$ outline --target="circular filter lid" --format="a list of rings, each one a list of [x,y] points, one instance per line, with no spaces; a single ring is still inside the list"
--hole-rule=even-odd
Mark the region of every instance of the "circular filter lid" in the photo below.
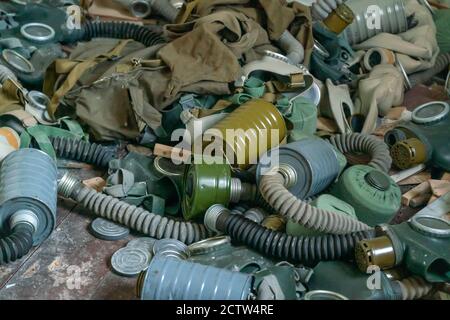
[[[376,170],[369,172],[365,177],[366,181],[373,187],[381,191],[385,191],[389,189],[391,182],[388,176],[381,172]]]
[[[55,36],[55,32],[53,28],[45,24],[39,23],[29,23],[22,26],[20,31],[21,33],[26,39],[37,42],[45,42],[53,40]]]
[[[157,240],[153,238],[147,237],[141,237],[143,238],[138,238],[130,241],[127,245],[127,247],[135,248],[137,247],[143,249],[144,249],[150,253],[153,253],[153,248]]]
[[[440,121],[448,115],[450,111],[450,107],[448,103],[444,102],[432,102],[423,105],[419,107],[413,112],[412,117],[413,122],[417,124],[432,124]]]
[[[173,239],[162,239],[157,241],[154,245],[153,250],[154,256],[159,255],[170,256],[185,260],[189,258],[190,254],[188,246],[180,241]]]
[[[110,241],[114,241],[122,239],[128,236],[131,230],[120,225],[104,219],[102,218],[96,218],[91,224],[91,230],[94,236],[100,239]]]
[[[3,50],[2,55],[3,59],[11,66],[15,69],[20,71],[24,73],[33,73],[35,70],[34,66],[29,62],[27,58],[23,57],[22,55],[15,51],[10,49],[7,49]]]
[[[111,259],[111,265],[115,272],[123,276],[130,277],[134,277],[139,275],[143,271],[147,269],[151,261],[152,256],[150,253],[143,249],[135,247],[126,247],[121,249],[114,253]]]

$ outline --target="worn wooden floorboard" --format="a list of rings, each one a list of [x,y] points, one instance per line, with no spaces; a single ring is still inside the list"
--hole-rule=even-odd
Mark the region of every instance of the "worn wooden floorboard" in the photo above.
[[[73,201],[58,199],[57,223],[54,232],[46,241],[39,246],[34,248],[26,257],[7,266],[0,267],[0,300],[19,299],[54,299],[58,300],[75,299],[135,299],[136,278],[125,278],[112,273],[110,266],[110,258],[115,251],[124,246],[133,236],[123,240],[112,242],[100,240],[91,235],[89,231],[90,222],[95,218],[79,207]],[[76,174],[81,179],[86,179],[101,175],[99,172],[82,170],[76,170]]]
[[[91,298],[97,300],[138,300],[136,292],[136,278],[124,278],[115,274],[110,272],[111,273],[106,274],[99,285],[95,290]]]
[[[111,274],[110,265],[110,257],[117,250],[125,245],[131,238],[119,241],[111,242],[97,239],[90,234],[88,230],[92,218],[77,208],[71,212],[68,216],[54,232],[51,237],[32,254],[0,289],[0,299],[54,299],[58,300],[75,299],[93,299],[95,294],[100,295],[105,294],[97,289],[105,286],[105,278],[108,288],[118,288],[108,292],[108,295],[101,298],[118,299],[130,299],[134,297],[134,286],[137,279],[128,279]],[[127,292],[122,292],[118,289],[124,286],[133,288]]]
[[[27,256],[20,260],[9,264],[6,266],[0,266],[0,288],[3,288],[11,277],[38,251],[40,247],[35,247]],[[58,204],[57,220],[56,225],[56,229],[60,226],[68,216],[72,210],[76,206],[73,202],[65,200],[60,200]],[[0,290],[0,299],[2,298]]]

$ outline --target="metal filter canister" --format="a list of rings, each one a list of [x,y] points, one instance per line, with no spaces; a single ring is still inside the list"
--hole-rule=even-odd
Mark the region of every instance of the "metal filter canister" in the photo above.
[[[38,222],[37,229],[34,234],[33,241],[34,245],[38,245],[50,235],[54,228],[56,220],[57,200],[57,168],[54,160],[42,151],[31,149],[21,149],[10,154],[5,158],[0,169],[0,234],[7,234],[9,231],[9,220],[16,213],[22,211],[32,212],[37,218]]]
[[[372,1],[350,0],[345,3],[354,13],[355,17],[354,21],[346,28],[344,32],[351,46],[353,45],[361,43],[368,39],[369,39],[380,33],[386,32],[384,33],[398,34],[407,31],[408,25],[404,0],[382,0]],[[369,26],[374,26],[370,28]]]
[[[375,226],[384,223],[389,223],[401,207],[401,198],[402,194],[398,185],[386,173],[365,165],[355,165],[346,170],[341,176],[338,182],[331,188],[331,194],[353,206],[359,220],[371,226]]]
[[[222,204],[227,205],[230,203],[232,179],[230,166],[226,164],[221,165],[219,164],[201,164],[187,166],[184,178],[184,183],[182,207],[183,215],[186,220],[191,220],[202,216],[211,205],[216,204]]]
[[[296,182],[288,188],[290,192],[301,199],[305,199],[318,194],[324,190],[334,182],[337,178],[341,169],[338,159],[337,153],[330,143],[318,138],[309,138],[282,146],[267,153],[261,160],[257,170],[257,178],[258,184],[264,174],[268,174],[273,168],[288,166],[294,170],[289,170],[292,176],[291,180]]]
[[[181,260],[170,257],[155,256],[147,270],[141,274],[138,280],[137,290],[139,295],[142,300],[247,300],[250,296],[254,279],[252,275],[241,273]]]
[[[327,26],[327,28],[331,31],[339,35],[348,26],[353,22],[355,17],[353,11],[346,4],[342,3],[322,22]]]
[[[246,102],[224,119],[218,123],[211,129],[207,130],[205,137],[209,142],[211,138],[223,140],[223,149],[229,162],[235,167],[244,170],[248,169],[252,164],[257,164],[260,157],[268,150],[278,146],[286,137],[287,131],[285,120],[276,107],[272,104],[263,100],[257,99]],[[235,132],[236,138],[227,136],[227,132]],[[271,134],[276,132],[279,134],[272,139]],[[209,143],[203,145],[208,147]],[[227,149],[230,151],[227,155]]]
[[[412,167],[416,165],[423,164],[429,161],[427,146],[422,142],[419,139],[413,138],[396,143],[391,150],[391,155],[393,159],[394,164],[400,169],[404,170]]]

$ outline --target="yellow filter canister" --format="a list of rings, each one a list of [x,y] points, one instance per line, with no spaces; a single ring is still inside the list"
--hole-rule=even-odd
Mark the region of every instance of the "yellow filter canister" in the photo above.
[[[344,4],[340,4],[326,19],[322,21],[328,29],[334,33],[339,34],[344,31],[346,27],[350,25],[353,21],[355,17],[353,12],[350,7]]]
[[[426,163],[428,161],[426,145],[416,138],[412,138],[407,140],[401,141],[395,144],[391,150],[391,154],[393,159],[394,164],[400,169],[404,170],[420,164]]]
[[[234,168],[238,168],[244,170],[257,163],[262,155],[268,151],[276,147],[286,138],[287,131],[285,120],[276,107],[271,103],[258,99],[246,102],[212,128],[206,131],[203,137],[204,155],[213,150],[212,146],[221,146],[224,156]]]

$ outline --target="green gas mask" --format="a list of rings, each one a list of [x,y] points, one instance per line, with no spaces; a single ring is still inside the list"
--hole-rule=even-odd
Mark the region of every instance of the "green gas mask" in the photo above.
[[[15,23],[11,24],[9,28],[0,29],[0,63],[13,70],[17,77],[23,85],[29,89],[42,90],[42,86],[45,72],[48,67],[54,60],[65,57],[58,42],[63,41],[63,34],[62,30],[67,24],[67,15],[65,9],[43,4],[32,4],[24,5],[14,4],[8,8],[8,14],[12,15]]]
[[[360,242],[357,247],[356,252],[356,260],[361,271],[366,272],[370,266],[377,266],[383,270],[387,270],[401,265],[412,273],[420,276],[431,283],[450,281],[450,232],[450,222],[442,218],[430,216],[416,216],[408,222],[398,225],[381,225],[376,228],[377,237],[373,239]]]
[[[412,115],[412,121],[406,125],[401,125],[390,131],[385,136],[385,142],[391,146],[391,152],[394,163],[399,169],[407,169],[419,164],[427,163],[433,166],[446,171],[450,171],[450,150],[449,146],[450,128],[450,105],[445,102],[431,102],[417,108]]]

